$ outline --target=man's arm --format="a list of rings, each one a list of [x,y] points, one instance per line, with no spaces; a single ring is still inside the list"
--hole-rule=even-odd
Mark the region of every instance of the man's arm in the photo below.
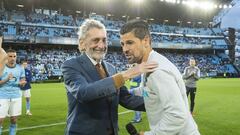
[[[120,105],[128,109],[138,111],[145,111],[145,109],[143,97],[137,96],[134,95],[129,93],[129,92],[125,86],[124,86],[120,88],[120,94],[119,101]]]
[[[6,79],[2,80],[0,80],[0,85],[2,85],[6,83],[13,78],[13,74],[11,72]]]
[[[90,83],[85,79],[85,76],[78,71],[68,63],[64,63],[62,67],[62,70],[66,88],[75,98],[81,102],[88,102],[96,99],[103,98],[109,96],[118,92],[117,90],[124,85],[124,81],[130,78],[136,77],[137,76],[145,72],[149,72],[153,71],[157,64],[148,64],[144,63],[137,66],[133,68],[128,70],[100,80]]]
[[[29,69],[29,77],[28,80],[30,84],[32,80],[32,73]]]
[[[20,87],[24,87],[27,82],[26,83],[26,78],[24,77],[20,79],[19,84]]]
[[[186,122],[188,114],[188,111],[183,98],[180,90],[175,79],[169,72],[165,71],[157,71],[155,72],[149,76],[148,81],[148,85],[149,89],[150,89],[157,93],[157,96],[162,108],[163,114],[162,118],[158,121],[155,127],[149,131],[145,132],[144,135],[160,135],[165,134],[170,135],[174,135],[180,132],[184,126]]]
[[[6,63],[7,61],[7,54],[6,53],[2,47],[2,41],[3,37],[1,35],[0,40],[0,75],[1,77]]]
[[[198,72],[194,73],[194,78],[197,80],[201,79],[200,78],[200,70],[201,69],[197,68],[196,67],[197,71]]]
[[[188,74],[188,70],[187,66],[184,70],[183,76],[183,80],[184,78],[185,80],[190,78],[193,74]]]
[[[21,72],[20,75],[20,79],[18,84],[20,87],[24,87],[27,82],[26,81],[25,70],[22,66],[20,72]]]
[[[62,67],[62,71],[64,79],[65,86],[68,92],[70,92],[75,98],[77,100],[80,102],[89,102],[98,99],[103,98],[109,96],[113,94],[116,94],[117,90],[116,90],[114,82],[113,77],[107,77],[103,79],[90,83],[86,80],[86,78],[83,73],[80,72],[76,69],[68,64],[64,63]]]

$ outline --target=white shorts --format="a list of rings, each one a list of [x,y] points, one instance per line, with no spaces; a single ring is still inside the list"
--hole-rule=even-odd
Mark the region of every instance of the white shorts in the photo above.
[[[26,89],[28,90],[22,90],[22,95],[26,98],[30,98],[31,96],[31,94],[30,89]]]
[[[22,98],[14,98],[12,99],[0,99],[0,118],[5,118],[9,113],[10,118],[12,116],[17,116],[21,115],[22,111]]]

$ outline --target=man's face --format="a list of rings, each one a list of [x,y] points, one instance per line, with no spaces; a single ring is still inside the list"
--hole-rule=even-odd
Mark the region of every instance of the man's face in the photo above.
[[[107,52],[107,38],[106,31],[103,29],[93,28],[89,30],[86,38],[84,40],[83,38],[82,45],[84,46],[78,45],[84,48],[87,55],[88,55],[96,61],[98,62],[102,60]],[[80,43],[81,45],[81,40]]]
[[[16,63],[17,56],[16,53],[12,52],[8,52],[7,54],[8,58],[8,64],[11,65],[15,65]]]
[[[24,69],[26,69],[28,64],[26,63],[28,62],[23,62],[22,65]]]
[[[134,33],[133,32],[129,32],[129,33],[124,34],[120,36],[120,40],[123,52],[127,59],[129,63],[130,64],[137,63],[141,63],[144,55],[145,50],[144,46],[146,43],[146,41],[144,40],[140,40],[139,38],[135,37]]]
[[[189,62],[190,66],[195,66],[196,64],[195,60],[192,60],[192,58]]]

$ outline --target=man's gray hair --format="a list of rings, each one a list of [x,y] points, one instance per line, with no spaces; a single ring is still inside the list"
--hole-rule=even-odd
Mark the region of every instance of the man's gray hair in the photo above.
[[[93,28],[96,28],[106,30],[105,26],[99,21],[91,19],[86,19],[82,24],[79,29],[78,34],[78,39],[81,40],[85,39],[87,35],[89,30]]]

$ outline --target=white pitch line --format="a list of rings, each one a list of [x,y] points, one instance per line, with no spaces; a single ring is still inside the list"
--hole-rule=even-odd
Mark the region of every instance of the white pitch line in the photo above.
[[[118,113],[118,115],[120,115],[128,113],[133,112],[132,110],[128,110],[128,111]]]
[[[58,122],[60,123],[55,123],[42,125],[34,126],[29,127],[17,128],[17,131],[26,130],[40,128],[49,127],[53,126],[62,125],[66,124],[66,122]],[[127,111],[118,113],[118,115],[122,115],[127,113],[134,112],[130,110]],[[3,131],[3,132],[7,132],[10,130],[6,129],[4,130]]]
[[[26,130],[31,129],[40,128],[47,127],[61,125],[63,125],[67,122],[61,122],[57,123],[49,124],[43,125],[33,126],[29,127],[17,128],[17,131]],[[9,131],[10,130],[6,129],[4,130],[2,131],[5,132]]]

